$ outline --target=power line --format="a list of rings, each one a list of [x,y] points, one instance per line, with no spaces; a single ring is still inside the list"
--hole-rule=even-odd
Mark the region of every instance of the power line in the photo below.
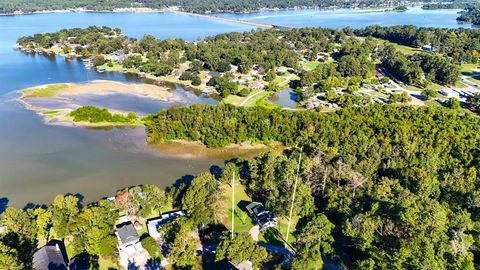
[[[285,238],[285,247],[287,247],[288,243],[289,232],[290,230],[292,216],[293,212],[293,208],[295,200],[296,191],[299,175],[300,166],[301,162],[302,150],[304,148],[301,148],[300,151],[298,163],[297,167],[297,171],[295,180],[291,206],[289,216],[287,230]]]
[[[232,224],[231,237],[233,240],[234,236],[234,210],[235,206],[234,202],[235,182],[235,172],[233,172],[232,179]]]

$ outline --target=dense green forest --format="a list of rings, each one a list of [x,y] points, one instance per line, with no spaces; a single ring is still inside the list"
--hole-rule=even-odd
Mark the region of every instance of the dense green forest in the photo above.
[[[227,106],[214,107],[198,105],[187,108],[173,108],[153,116],[147,128],[149,140],[155,142],[171,139],[199,140],[211,147],[246,141],[267,142],[279,141],[291,146],[302,147],[311,157],[303,172],[303,182],[306,186],[299,211],[305,214],[313,211],[308,198],[309,190],[315,198],[316,209],[327,215],[335,225],[336,241],[344,252],[350,255],[360,269],[422,269],[427,265],[437,269],[474,269],[473,254],[479,255],[475,245],[480,239],[477,203],[479,191],[477,170],[480,164],[480,126],[478,120],[471,115],[447,110],[401,106],[373,106],[348,108],[329,114],[320,114],[308,111],[304,112],[272,111],[259,108],[245,109]],[[278,214],[287,212],[288,204],[283,195],[291,183],[284,182],[293,171],[295,160],[271,153],[257,157],[247,163],[249,177],[244,181],[254,196],[261,198]]]
[[[480,166],[480,125],[478,119],[461,111],[423,107],[385,105],[346,108],[333,113],[297,112],[228,106],[195,105],[190,107],[172,108],[151,116],[147,125],[148,139],[155,142],[171,139],[199,140],[211,147],[246,141],[261,142],[279,141],[291,147],[283,153],[274,151],[261,154],[249,160],[236,159],[227,162],[221,173],[200,173],[188,184],[175,187],[166,192],[154,186],[135,187],[128,190],[129,199],[122,207],[105,201],[83,206],[75,196],[58,196],[49,207],[32,207],[22,210],[7,208],[1,221],[8,231],[0,237],[0,265],[12,269],[27,269],[31,267],[31,254],[35,246],[51,239],[66,239],[68,246],[78,254],[86,252],[96,258],[114,258],[115,246],[114,223],[120,212],[147,218],[151,212],[183,208],[188,216],[162,227],[161,231],[169,245],[164,254],[175,269],[217,269],[222,262],[251,260],[255,267],[269,269],[320,269],[325,258],[342,261],[353,269],[478,269],[480,236],[480,190],[478,170]],[[287,216],[297,167],[300,161],[300,177],[293,214],[299,221],[293,229],[295,238],[292,247],[297,254],[289,264],[280,266],[281,261],[256,245],[248,235],[238,232],[232,241],[226,228],[219,223],[222,213],[222,186],[227,185],[233,173],[240,177],[239,181],[253,199],[262,202],[278,216]],[[217,246],[216,254],[203,254],[200,260],[193,255],[196,243],[190,232],[199,229],[201,240]]]
[[[371,36],[387,40],[404,45],[412,47],[420,47],[424,45],[431,45],[435,51],[445,54],[458,62],[467,62],[476,63],[480,55],[480,31],[476,30],[462,29],[423,28],[419,28],[414,26],[397,26],[385,27],[374,25],[362,29],[354,30],[357,35],[364,36]]]
[[[477,3],[477,0],[455,0],[457,1],[437,2],[429,3],[422,5],[422,9],[430,10],[439,9],[462,9]]]
[[[299,7],[338,8],[362,7],[397,6],[407,1],[399,0],[390,1],[366,0],[356,0],[352,1],[342,0],[291,0],[287,1],[267,0],[180,0],[107,0],[103,1],[85,0],[56,0],[52,1],[46,0],[2,0],[0,3],[0,13],[12,13],[16,11],[20,11],[29,12],[47,10],[56,10],[78,8],[82,8],[90,10],[112,10],[118,8],[141,8],[143,7],[156,9],[175,6],[180,8],[185,11],[200,13],[213,12],[244,12],[255,11],[266,8],[269,9],[282,9]]]
[[[460,12],[460,16],[456,19],[459,21],[465,22],[469,22],[475,25],[480,25],[480,4],[477,5],[471,6],[466,7],[464,11]]]

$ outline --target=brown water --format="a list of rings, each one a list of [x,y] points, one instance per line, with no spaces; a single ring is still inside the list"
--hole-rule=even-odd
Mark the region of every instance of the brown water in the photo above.
[[[9,94],[0,100],[0,189],[0,198],[7,197],[10,206],[22,207],[29,203],[50,203],[56,194],[80,193],[87,202],[114,195],[117,190],[127,186],[142,184],[154,184],[165,187],[183,179],[188,179],[202,171],[208,170],[213,166],[223,166],[223,161],[237,156],[250,157],[266,150],[257,148],[249,149],[234,148],[228,149],[208,149],[203,146],[191,144],[168,143],[151,146],[146,143],[144,127],[88,129],[43,124],[41,117],[26,109],[15,100],[17,94]]]

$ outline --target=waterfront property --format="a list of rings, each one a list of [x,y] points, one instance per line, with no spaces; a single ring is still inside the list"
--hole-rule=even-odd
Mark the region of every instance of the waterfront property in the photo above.
[[[172,212],[164,214],[156,218],[151,219],[147,221],[147,229],[150,236],[156,239],[160,238],[160,235],[158,231],[162,228],[162,226],[169,222],[170,222],[179,217],[185,216],[185,212],[183,211],[174,211],[176,212]]]
[[[56,242],[51,243],[46,245],[41,248],[34,253],[33,258],[33,270],[51,270],[53,269],[58,270],[68,270],[66,259],[66,254],[63,254],[62,250],[60,246],[60,243]]]
[[[259,225],[261,230],[267,229],[267,228],[275,226],[277,221],[276,217],[269,211],[264,207],[264,205],[258,202],[253,202],[246,206],[246,208],[248,212],[253,218],[258,225]]]
[[[131,269],[131,267],[135,267],[135,269],[145,269],[150,258],[149,254],[143,247],[140,241],[140,238],[131,222],[128,222],[117,225],[117,229],[115,233],[117,235],[118,243],[119,260],[119,264],[126,269]]]

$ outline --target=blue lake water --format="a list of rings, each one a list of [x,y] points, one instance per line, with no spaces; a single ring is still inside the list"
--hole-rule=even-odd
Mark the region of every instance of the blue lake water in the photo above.
[[[6,16],[0,17],[0,197],[8,197],[12,206],[23,206],[28,202],[49,203],[57,193],[82,193],[87,201],[113,194],[116,189],[135,184],[150,183],[166,186],[187,174],[194,174],[207,169],[213,164],[221,164],[223,157],[197,157],[190,159],[181,159],[152,149],[146,144],[144,130],[140,128],[97,130],[45,125],[40,117],[22,107],[15,99],[17,95],[14,91],[36,85],[61,82],[86,82],[98,79],[104,79],[128,82],[141,82],[136,76],[128,76],[118,73],[105,73],[99,74],[92,70],[86,70],[80,61],[66,61],[61,57],[48,57],[41,55],[27,55],[13,50],[16,39],[21,36],[42,32],[49,32],[72,27],[84,27],[92,25],[118,27],[128,36],[140,38],[145,34],[151,34],[159,38],[177,37],[192,40],[220,33],[252,30],[249,26],[172,13],[51,13],[10,17]],[[363,27],[369,24],[391,25],[396,24],[413,24],[422,26],[461,27],[455,22],[456,10],[423,11],[416,7],[404,13],[370,13],[364,14],[349,10],[324,11],[314,10],[301,10],[270,12],[237,15],[221,14],[226,16],[293,27],[311,26],[334,27]],[[126,101],[124,97],[114,97],[109,101],[114,105],[149,112],[162,108],[163,104],[153,104],[132,98]],[[215,102],[187,92],[193,102],[209,103]],[[278,101],[293,106],[289,92],[280,92],[280,97],[286,99]]]
[[[309,9],[280,11],[272,11],[243,14],[216,14],[219,16],[273,24],[275,25],[291,27],[310,27],[341,28],[347,27],[356,28],[362,28],[374,24],[385,26],[402,25],[414,25],[424,27],[463,28],[471,28],[471,24],[458,24],[456,20],[459,10],[423,10],[418,6],[416,7],[411,7],[405,12],[371,12],[363,10],[346,9],[330,10]]]

